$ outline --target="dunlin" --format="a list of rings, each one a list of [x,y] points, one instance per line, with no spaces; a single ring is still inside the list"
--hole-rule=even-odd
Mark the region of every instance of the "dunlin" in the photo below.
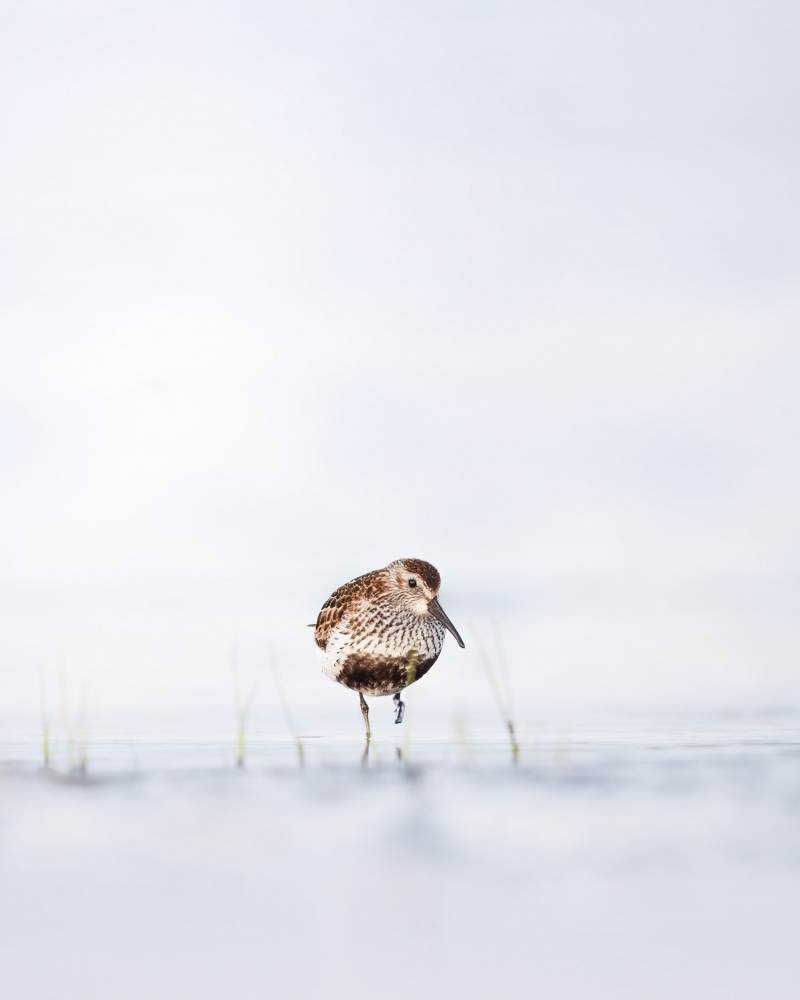
[[[394,695],[397,724],[403,720],[404,708],[400,695],[405,688],[428,672],[441,652],[446,628],[450,631],[463,649],[464,643],[440,605],[437,596],[440,585],[440,573],[429,563],[419,559],[400,559],[381,569],[363,575],[338,588],[323,605],[315,625],[315,640],[323,654],[323,670],[330,678],[358,692],[368,740],[370,738],[369,711],[364,695],[379,696]]]

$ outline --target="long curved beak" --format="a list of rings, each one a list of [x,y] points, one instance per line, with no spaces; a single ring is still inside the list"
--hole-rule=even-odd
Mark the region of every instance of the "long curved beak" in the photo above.
[[[452,634],[461,648],[464,648],[464,643],[452,623],[439,604],[438,598],[434,597],[428,604],[428,612],[443,624]]]

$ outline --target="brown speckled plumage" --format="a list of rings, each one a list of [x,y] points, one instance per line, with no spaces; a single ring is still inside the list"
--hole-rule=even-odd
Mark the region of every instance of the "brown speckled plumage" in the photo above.
[[[440,574],[430,563],[419,559],[396,560],[382,569],[358,577],[337,589],[323,605],[315,626],[315,640],[323,656],[323,670],[331,678],[363,695],[394,695],[398,706],[398,722],[402,715],[402,704],[399,700],[399,692],[429,671],[440,654],[446,627],[463,647],[461,639],[438,603],[437,596],[440,585]],[[365,702],[362,706],[369,733]]]
[[[383,571],[374,571],[356,578],[341,586],[327,599],[319,613],[315,630],[315,640],[320,649],[325,650],[330,631],[340,622],[346,611],[358,601],[364,599],[369,600],[380,591],[382,582],[381,575]]]

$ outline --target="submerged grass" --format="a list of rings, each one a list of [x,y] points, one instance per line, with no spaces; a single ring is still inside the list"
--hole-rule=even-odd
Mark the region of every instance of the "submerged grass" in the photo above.
[[[88,719],[89,715],[88,688],[85,682],[81,684],[78,717],[73,717],[69,705],[67,685],[63,673],[59,672],[59,687],[60,691],[59,708],[55,721],[51,717],[48,706],[46,673],[43,664],[39,669],[40,689],[40,711],[42,738],[42,763],[45,770],[71,775],[85,775],[88,767],[89,745]],[[59,756],[62,766],[59,770],[58,764]]]

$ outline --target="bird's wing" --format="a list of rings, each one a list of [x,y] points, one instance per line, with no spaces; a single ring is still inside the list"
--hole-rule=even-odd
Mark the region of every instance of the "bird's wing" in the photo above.
[[[316,642],[320,649],[325,650],[330,632],[344,617],[349,601],[347,596],[343,592],[346,588],[340,588],[325,602],[318,616],[314,636]]]
[[[326,649],[330,633],[356,606],[374,594],[381,578],[381,571],[375,571],[351,581],[337,589],[323,605],[319,613],[315,629],[315,641],[322,650]]]

